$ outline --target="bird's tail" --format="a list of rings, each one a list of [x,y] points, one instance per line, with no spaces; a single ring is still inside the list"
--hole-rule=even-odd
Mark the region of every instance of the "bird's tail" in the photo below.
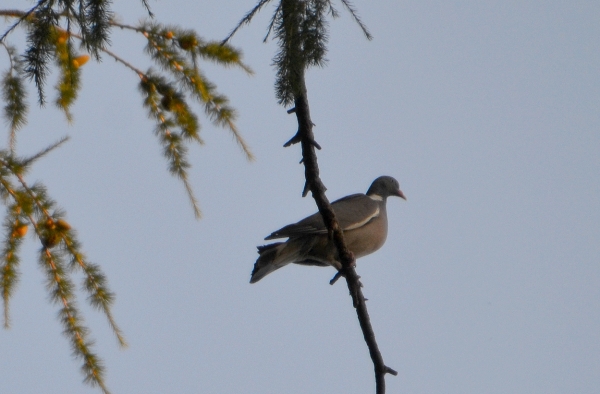
[[[260,255],[255,264],[251,276],[250,283],[255,283],[270,273],[286,265],[295,261],[299,256],[299,252],[302,244],[292,241],[287,242],[279,242],[257,247],[259,255]]]

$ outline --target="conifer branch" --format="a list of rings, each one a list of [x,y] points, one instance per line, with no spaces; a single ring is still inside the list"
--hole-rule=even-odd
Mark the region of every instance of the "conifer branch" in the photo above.
[[[2,88],[3,98],[6,103],[4,107],[4,117],[8,120],[10,128],[9,139],[9,145],[11,152],[14,152],[16,145],[16,134],[18,130],[26,124],[26,117],[28,110],[28,106],[26,101],[27,93],[24,84],[24,74],[22,64],[17,54],[16,48],[9,46],[4,43],[0,43],[6,50],[9,58],[10,64],[9,70],[5,73],[2,79]]]
[[[255,14],[259,12],[262,7],[272,0],[260,0],[257,5],[244,16],[232,31],[221,43],[223,44],[227,43],[240,28],[244,25],[250,23]]]
[[[92,341],[87,339],[90,330],[84,326],[75,302],[75,296],[73,292],[74,286],[64,266],[61,255],[51,251],[60,241],[59,232],[65,230],[57,226],[48,212],[49,208],[53,206],[53,202],[48,200],[43,189],[39,187],[29,188],[20,174],[15,174],[21,183],[25,191],[35,205],[34,212],[37,211],[46,221],[41,223],[35,220],[32,214],[27,215],[28,219],[42,243],[42,248],[40,252],[40,265],[45,270],[47,277],[47,286],[53,302],[62,304],[59,312],[59,316],[64,328],[63,332],[70,340],[74,356],[82,358],[83,362],[81,369],[85,377],[84,381],[94,386],[99,386],[105,394],[110,394],[104,383],[104,367],[102,362],[96,354],[91,351]]]
[[[80,88],[81,72],[80,67],[84,65],[89,59],[90,55],[79,55],[75,53],[71,39],[72,35],[67,31],[60,29],[54,28],[52,42],[54,46],[55,60],[61,75],[55,88],[57,89],[58,96],[55,102],[56,106],[62,110],[65,114],[69,123],[72,122],[72,115],[69,108],[74,104]]]
[[[80,0],[79,2],[80,8],[79,12],[71,12],[78,20],[82,38],[82,42],[88,52],[92,54],[98,61],[100,57],[99,51],[106,47],[110,43],[109,36],[109,22],[112,18],[112,12],[109,7],[111,3],[105,0],[86,0],[85,4]]]
[[[193,30],[183,29],[176,26],[164,25],[152,22],[142,22],[139,27],[120,23],[115,21],[111,21],[110,25],[126,30],[131,30],[142,34],[148,39],[152,38],[152,45],[159,48],[165,48],[171,45],[184,51],[183,54],[188,53],[192,56],[199,55],[206,59],[222,65],[228,66],[232,65],[240,67],[249,74],[253,73],[249,66],[248,66],[241,61],[241,52],[229,45],[214,41],[207,42],[198,36]]]
[[[100,51],[106,54],[114,60],[119,63],[120,63],[131,70],[137,74],[140,78],[144,76],[144,72],[134,66],[130,63],[125,60],[121,57],[110,50],[106,48],[101,48]],[[82,36],[76,33],[72,32],[67,32],[69,37],[79,38],[77,39],[83,40]]]
[[[52,300],[56,303],[62,304],[60,309],[59,316],[64,328],[64,333],[70,340],[74,355],[83,359],[82,371],[85,377],[85,381],[93,386],[97,385],[101,388],[103,392],[109,394],[104,382],[104,367],[100,359],[90,350],[93,343],[87,338],[89,330],[83,324],[79,316],[79,312],[75,304],[73,293],[74,286],[67,274],[63,263],[58,255],[51,252],[48,247],[43,247],[40,252],[40,264],[45,271],[47,276],[47,287],[50,292]]]
[[[32,227],[42,245],[39,255],[39,262],[46,275],[47,286],[53,302],[59,305],[59,318],[76,357],[81,359],[85,381],[100,388],[107,394],[102,363],[92,350],[92,343],[76,304],[76,295],[70,275],[75,271],[83,273],[83,288],[91,305],[102,311],[121,346],[127,346],[111,312],[114,295],[108,288],[105,276],[97,265],[90,262],[82,252],[75,232],[63,218],[63,214],[48,196],[44,187],[37,184],[29,186],[23,176],[33,163],[64,142],[66,138],[27,159],[14,156],[17,130],[25,124],[27,110],[25,76],[34,82],[41,106],[46,103],[45,86],[50,70],[58,70],[57,95],[55,103],[65,114],[69,122],[72,118],[71,109],[81,85],[81,67],[91,56],[78,53],[77,44],[97,60],[104,54],[138,74],[142,84],[154,90],[145,97],[145,104],[152,118],[157,120],[156,133],[163,148],[171,173],[181,179],[197,217],[200,211],[188,177],[187,145],[193,141],[201,144],[199,119],[188,103],[190,98],[198,100],[212,124],[228,129],[249,160],[253,159],[252,153],[235,126],[235,112],[224,95],[201,73],[197,60],[210,61],[226,67],[239,67],[250,75],[253,71],[242,62],[241,52],[228,45],[202,39],[193,31],[150,23],[134,27],[112,21],[111,2],[103,0],[77,0],[55,1],[37,0],[37,5],[28,11],[0,10],[0,15],[19,19],[0,37],[0,43],[9,53],[10,69],[3,75],[2,84],[5,104],[4,115],[10,122],[10,152],[0,152],[0,193],[7,208],[4,226],[6,233],[0,251],[0,289],[4,303],[4,325],[9,327],[9,301],[19,280],[19,247],[28,228]],[[162,80],[151,71],[144,72],[107,48],[112,27],[132,30],[145,35],[148,40],[152,59],[161,67],[167,77]],[[27,42],[23,57],[3,42],[18,25],[26,29]],[[141,0],[149,15],[153,16],[146,0]]]
[[[281,9],[281,2],[280,2],[277,7],[271,18],[271,20],[267,29],[267,33],[263,39],[263,43],[266,43],[275,25],[276,21]]]
[[[161,87],[158,104],[150,105],[149,110],[151,117],[158,120],[157,135],[165,133],[161,140],[164,154],[168,159],[171,173],[182,180],[196,217],[200,217],[200,211],[187,176],[188,163],[186,145],[190,140],[203,144],[199,134],[200,125],[197,117],[188,104],[188,95],[193,97],[202,105],[207,116],[212,123],[229,131],[249,161],[255,160],[252,152],[235,125],[236,112],[229,104],[228,98],[217,92],[216,86],[201,73],[197,63],[198,58],[214,62],[223,66],[237,66],[252,75],[252,71],[241,59],[241,52],[230,46],[213,41],[205,41],[193,31],[149,22],[142,23],[137,27],[116,22],[110,18],[111,12],[100,3],[87,8],[75,9],[72,2],[67,2],[60,13],[56,12],[49,6],[40,7],[28,13],[12,10],[0,11],[4,16],[28,18],[29,38],[30,45],[25,56],[27,67],[22,74],[33,78],[38,89],[39,102],[44,103],[43,87],[48,70],[48,59],[54,58],[60,72],[59,82],[56,87],[59,93],[55,104],[64,111],[68,121],[72,120],[70,109],[76,98],[80,86],[81,66],[89,59],[89,55],[77,55],[70,41],[74,37],[96,57],[103,53],[138,74],[142,85],[158,77],[151,70],[144,72],[104,46],[108,41],[108,27],[117,27],[143,34],[148,41],[146,50],[154,61],[164,70],[171,74],[171,80],[161,79],[157,86]],[[4,113],[18,124],[19,119],[25,119],[25,115],[13,111]],[[20,80],[13,78],[4,83],[3,87],[18,86]],[[81,33],[71,32],[71,20],[77,21]],[[85,27],[88,20],[97,20],[102,26]],[[67,30],[58,26],[59,18],[66,18]],[[27,108],[13,99],[11,108]],[[11,142],[14,147],[17,126],[11,134]],[[177,134],[170,134],[173,128],[178,128]],[[17,98],[24,100],[24,91]]]
[[[145,9],[147,10],[149,17],[153,18],[154,16],[147,1],[148,0],[141,0],[142,3]]]
[[[78,241],[76,240],[74,231],[69,228],[71,227],[59,218],[54,224],[62,231],[61,235],[66,249],[71,257],[70,267],[79,267],[84,273],[86,277],[84,288],[88,293],[91,305],[102,311],[105,315],[111,328],[113,331],[121,347],[126,348],[128,345],[121,330],[116,323],[111,311],[111,307],[115,298],[114,293],[108,290],[106,277],[101,271],[98,265],[86,262],[86,258],[84,254],[80,252],[80,246]]]
[[[372,40],[373,38],[367,27],[362,21],[353,5],[350,0],[340,0],[341,2],[346,8],[348,10],[355,21],[359,26],[368,40]]]
[[[28,228],[27,224],[23,221],[21,213],[22,213],[21,207],[15,202],[8,207],[7,214],[4,221],[4,226],[7,236],[4,240],[4,244],[2,252],[2,261],[0,265],[1,276],[0,283],[0,290],[2,294],[4,310],[4,328],[10,328],[9,300],[19,279],[19,273],[18,268],[20,261],[18,253],[23,239],[27,232]],[[5,192],[15,194],[14,188],[3,176],[0,180]]]
[[[4,303],[4,325],[9,326],[8,301],[18,278],[18,247],[28,228],[27,222],[32,226],[42,245],[39,258],[40,264],[46,275],[47,287],[50,292],[52,301],[60,305],[59,317],[64,329],[64,333],[69,339],[75,356],[83,360],[82,371],[85,377],[84,381],[94,386],[99,386],[104,393],[108,393],[104,380],[104,368],[100,359],[91,349],[94,342],[88,339],[89,329],[84,325],[75,301],[74,286],[68,272],[80,268],[86,276],[83,288],[88,292],[91,305],[103,311],[121,346],[126,346],[124,338],[113,317],[110,308],[114,300],[114,294],[107,288],[106,279],[98,266],[87,262],[78,242],[74,231],[63,218],[63,213],[55,207],[55,203],[48,197],[44,188],[40,185],[28,186],[22,175],[30,164],[64,142],[65,138],[28,159],[16,159],[13,155],[0,152],[0,181],[2,197],[10,196],[13,201],[8,207],[8,214],[5,220],[5,228],[8,234],[5,240],[2,255],[0,288]],[[14,187],[7,178],[14,175],[21,187]],[[71,257],[69,268],[65,266],[64,259],[67,255]]]
[[[41,227],[36,225],[36,230],[46,248],[52,247],[63,243],[64,249],[71,257],[71,267],[80,267],[87,276],[84,287],[89,294],[89,298],[91,305],[103,311],[121,347],[128,347],[123,334],[112,316],[111,307],[114,301],[114,294],[107,287],[106,278],[97,265],[86,263],[85,255],[80,251],[81,247],[71,226],[62,218],[62,212],[55,210],[53,215],[48,211],[54,204],[46,198],[36,198],[38,193],[45,197],[45,191],[38,186],[37,193],[27,185],[21,174],[17,173],[15,175],[24,189],[29,195],[45,219],[45,225]],[[40,153],[44,154],[55,148],[67,139],[63,139]]]
[[[100,387],[104,393],[109,393],[104,382],[104,368],[99,358],[90,350],[92,342],[87,339],[89,330],[83,324],[76,306],[73,291],[74,286],[69,277],[59,256],[50,251],[50,245],[46,243],[40,251],[40,263],[46,274],[47,285],[52,301],[61,305],[59,316],[64,328],[64,334],[70,339],[74,354],[83,359],[82,371],[86,382]],[[13,212],[26,217],[40,239],[44,239],[43,226],[34,219],[31,208],[32,203],[42,205],[47,205],[37,200],[35,194],[30,189],[26,192],[18,192],[3,178],[1,182],[5,192],[12,196],[15,202],[13,206]],[[11,289],[5,286],[6,282],[11,280],[14,287],[15,278],[7,278],[7,274],[2,276],[2,290],[4,301],[5,327],[9,325],[8,312],[8,299]],[[24,227],[15,227],[14,233],[21,237],[25,235],[17,230]],[[21,205],[24,197],[30,201],[25,206]],[[6,168],[8,162],[2,161],[1,164]],[[7,266],[5,262],[2,268],[4,272]],[[16,237],[12,233],[10,237]]]
[[[335,8],[330,0],[328,0],[329,9],[329,13],[331,16],[331,17],[335,19],[335,18],[339,17],[339,14],[336,8]]]
[[[141,78],[145,77],[145,73],[128,62],[121,57],[110,50],[109,50],[105,48],[101,52],[105,53],[111,57],[117,62],[122,64],[134,72]]]
[[[143,104],[148,110],[149,116],[157,121],[157,126],[154,131],[163,147],[163,154],[169,162],[169,171],[183,181],[190,202],[197,218],[201,218],[201,212],[191,186],[188,181],[187,170],[190,166],[187,160],[187,149],[183,142],[185,138],[181,135],[190,135],[190,131],[186,130],[189,125],[178,123],[180,119],[177,115],[173,116],[169,115],[173,107],[180,103],[180,99],[173,88],[164,78],[148,73],[146,77],[142,79],[139,86],[142,93],[146,96]],[[181,131],[177,132],[172,129],[179,126]]]
[[[31,165],[33,163],[53,150],[59,147],[70,139],[70,137],[68,136],[64,136],[59,140],[55,143],[49,146],[41,151],[30,157],[26,158],[22,160],[22,165],[26,167]]]
[[[37,4],[28,11],[24,12],[20,10],[0,10],[0,16],[13,17],[18,17],[19,19],[3,33],[0,37],[0,43],[4,42],[5,38],[24,21],[34,13],[42,4],[42,2],[40,2]]]
[[[142,34],[148,39],[147,50],[154,60],[177,79],[184,88],[204,106],[206,114],[215,125],[229,129],[248,160],[253,160],[254,157],[247,144],[237,130],[234,123],[236,115],[234,109],[229,106],[227,97],[216,93],[216,86],[205,77],[197,67],[196,58],[198,56],[226,65],[233,64],[239,66],[249,73],[253,72],[241,62],[239,53],[228,46],[219,45],[213,42],[206,43],[192,31],[179,30],[172,27],[164,27],[155,24],[141,27]],[[180,105],[179,108],[188,110]]]
[[[35,14],[35,22],[30,25],[27,34],[27,40],[28,46],[25,52],[25,74],[34,81],[38,94],[38,102],[41,107],[45,105],[44,85],[49,71],[48,63],[52,57],[52,44],[51,40],[53,29],[57,26],[59,16],[50,7],[40,7]]]

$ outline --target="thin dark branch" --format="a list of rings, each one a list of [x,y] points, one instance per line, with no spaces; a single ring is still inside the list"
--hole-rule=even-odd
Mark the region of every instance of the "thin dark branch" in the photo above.
[[[18,26],[27,18],[34,13],[36,9],[37,9],[46,2],[40,2],[34,6],[29,11],[25,12],[18,10],[4,10],[0,15],[9,16],[19,16],[19,19],[10,27],[5,32],[0,38],[0,42],[3,42],[6,37]]]
[[[315,143],[313,131],[313,124],[311,120],[304,77],[304,73],[302,71],[300,76],[301,90],[295,97],[295,112],[298,122],[298,133],[287,143],[291,145],[300,139],[306,181],[304,193],[310,190],[327,228],[339,253],[342,268],[333,280],[333,284],[340,276],[344,276],[357,313],[360,326],[374,366],[376,385],[376,394],[385,394],[385,373],[397,375],[396,371],[385,365],[383,358],[377,344],[366,305],[365,299],[361,289],[362,285],[355,269],[355,259],[353,254],[346,246],[343,233],[341,229],[325,193],[326,189],[320,178],[315,148]]]
[[[257,12],[265,5],[272,0],[260,0],[257,5],[244,16],[237,25],[232,31],[222,42],[223,44],[227,43],[236,32],[244,25],[249,23]]]
[[[65,136],[60,139],[60,140],[53,144],[36,154],[24,160],[22,164],[26,166],[44,156],[50,152],[64,143],[69,140],[70,136]]]
[[[263,44],[267,42],[268,38],[273,30],[276,20],[277,20],[277,16],[280,11],[281,7],[281,3],[280,2],[272,17],[268,27],[267,30],[267,32],[263,40]]]
[[[333,5],[330,0],[328,0],[329,10],[329,12],[332,18],[336,18],[339,17],[339,13],[338,12]]]
[[[363,23],[353,5],[349,0],[341,0],[342,3],[350,13],[356,22],[362,30],[364,34],[368,40],[372,40],[374,38],[373,37],[364,23]]]
[[[142,4],[147,11],[150,18],[153,18],[154,16],[153,12],[152,12],[150,7],[147,1],[148,0],[141,0]]]

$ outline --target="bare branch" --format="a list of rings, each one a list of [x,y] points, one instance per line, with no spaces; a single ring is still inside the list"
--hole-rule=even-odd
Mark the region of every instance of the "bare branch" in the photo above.
[[[37,4],[28,11],[24,12],[20,10],[3,10],[0,14],[4,16],[19,16],[19,19],[10,27],[7,30],[0,38],[0,42],[3,42],[6,37],[17,27],[26,19],[36,11],[36,10],[44,3],[40,2]]]
[[[279,64],[278,74],[292,74],[297,85],[293,91],[293,98],[294,110],[298,123],[298,132],[284,146],[288,146],[300,142],[302,151],[302,162],[305,168],[305,177],[306,181],[303,193],[303,197],[310,190],[329,233],[338,252],[341,268],[331,283],[344,276],[357,313],[358,320],[374,366],[377,394],[385,394],[385,373],[395,374],[394,370],[386,366],[378,346],[367,309],[365,299],[361,289],[362,285],[355,269],[355,257],[345,244],[343,232],[336,218],[333,210],[325,194],[326,189],[320,178],[315,148],[321,148],[315,141],[313,130],[314,125],[310,117],[310,113],[305,78],[305,70],[308,65],[306,61]],[[296,59],[303,59],[302,45],[297,42],[296,29],[281,29],[279,38],[282,42],[281,46],[285,56]],[[282,20],[293,20],[293,15],[285,14],[295,12],[294,7],[282,7]],[[356,15],[348,2],[344,2],[345,6],[350,9],[356,19]],[[282,71],[281,67],[291,67]]]
[[[34,155],[24,160],[23,160],[22,164],[23,166],[27,166],[42,157],[69,140],[70,138],[69,136],[65,136],[60,139],[60,140]]]
[[[314,135],[312,131],[313,124],[311,120],[304,82],[304,74],[300,77],[304,86],[302,93],[297,95],[295,101],[295,111],[298,121],[298,135],[301,140],[303,161],[305,168],[306,188],[309,188],[329,231],[333,236],[333,240],[338,251],[342,265],[342,269],[332,280],[333,284],[340,276],[344,276],[357,313],[359,323],[373,363],[375,372],[377,394],[385,394],[385,382],[384,377],[386,373],[397,375],[396,371],[386,366],[378,346],[367,309],[365,299],[361,289],[361,283],[355,269],[355,260],[352,253],[345,244],[343,232],[340,227],[325,193],[325,187],[320,178],[314,142]]]
[[[154,17],[154,13],[151,10],[147,0],[141,0],[142,4],[148,13],[149,17],[153,18]]]

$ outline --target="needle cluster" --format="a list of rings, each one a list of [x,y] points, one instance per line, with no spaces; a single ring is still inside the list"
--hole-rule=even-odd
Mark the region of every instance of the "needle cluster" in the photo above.
[[[0,247],[0,290],[4,306],[4,327],[10,326],[10,300],[19,281],[19,253],[26,233],[32,234],[40,246],[38,262],[46,277],[46,285],[51,299],[59,308],[58,318],[77,358],[81,360],[85,381],[107,392],[102,362],[93,350],[93,342],[77,306],[74,273],[83,276],[81,291],[87,295],[87,301],[105,315],[120,345],[127,346],[111,312],[114,295],[108,288],[106,278],[99,266],[88,261],[73,230],[42,184],[27,185],[24,175],[32,164],[64,141],[58,143],[29,158],[21,158],[16,155],[17,134],[26,124],[28,111],[27,84],[30,80],[36,86],[39,105],[46,105],[46,87],[49,75],[57,75],[55,105],[64,112],[69,123],[73,120],[72,109],[81,87],[83,66],[91,59],[98,61],[106,55],[128,69],[138,78],[144,106],[156,125],[154,132],[162,147],[171,173],[182,180],[196,216],[200,218],[200,210],[188,178],[188,146],[193,143],[202,144],[197,106],[213,125],[229,130],[248,159],[253,160],[252,153],[235,125],[236,112],[227,99],[200,69],[201,61],[213,62],[225,67],[235,66],[250,74],[251,70],[242,61],[241,52],[227,44],[203,39],[196,32],[176,26],[167,26],[154,22],[142,22],[135,26],[115,22],[110,8],[111,2],[104,0],[68,0],[52,1],[38,0],[29,11],[0,9],[0,15],[15,22],[0,35],[0,48],[6,55],[9,65],[1,77],[3,116],[9,128],[9,149],[0,151],[0,197],[6,209],[3,238]],[[115,28],[144,37],[146,42],[145,50],[154,66],[145,72],[110,50],[110,36]],[[10,35],[17,27],[26,31],[26,47],[21,51],[7,42]],[[146,0],[141,1],[152,18]]]
[[[336,18],[340,15],[331,0],[279,0],[265,36],[265,42],[272,33],[277,42],[279,49],[273,59],[273,64],[276,70],[275,92],[279,103],[285,106],[294,104],[294,98],[302,92],[303,87],[304,71],[311,66],[325,66],[326,60],[328,33],[328,17]],[[260,0],[243,18],[223,42],[227,42],[243,25],[248,24],[257,13],[268,3],[273,0]],[[350,1],[346,0],[340,0],[341,3],[350,13],[368,39],[372,38],[368,30],[359,17]]]
[[[89,261],[83,252],[75,231],[65,219],[65,214],[48,195],[47,191],[41,183],[28,185],[24,177],[27,171],[35,161],[66,140],[62,140],[34,156],[27,158],[20,158],[8,151],[0,151],[0,198],[6,209],[3,236],[0,255],[0,287],[4,308],[4,326],[8,328],[10,324],[9,303],[19,279],[20,248],[29,229],[39,245],[38,262],[46,277],[46,287],[51,301],[58,306],[58,317],[63,327],[63,332],[70,342],[74,356],[82,361],[82,370],[86,382],[99,386],[104,392],[108,392],[104,380],[104,368],[101,360],[92,349],[93,343],[77,305],[76,288],[72,276],[78,272],[83,278],[81,288],[91,306],[103,312],[120,345],[126,347],[126,342],[112,315],[111,308],[114,301],[114,295],[108,287],[106,278],[99,266]]]
[[[187,157],[187,143],[203,144],[199,134],[200,124],[189,103],[190,99],[202,105],[206,115],[212,123],[230,130],[235,139],[249,160],[253,159],[252,153],[235,126],[236,113],[226,97],[218,92],[215,85],[202,73],[198,65],[200,59],[214,62],[224,66],[236,66],[251,74],[251,70],[241,60],[241,53],[230,46],[215,42],[206,42],[193,31],[154,23],[145,23],[135,29],[147,39],[146,51],[152,59],[162,70],[163,74],[150,70],[140,75],[140,90],[144,98],[143,104],[149,115],[156,123],[155,133],[163,148],[163,153],[169,164],[169,171],[183,181],[196,216],[200,218],[200,210],[188,180],[187,170],[190,166]]]
[[[73,10],[60,12],[41,3],[28,12],[12,10],[0,10],[0,15],[19,19],[0,39],[0,45],[4,46],[10,60],[10,66],[2,80],[2,87],[6,104],[4,114],[11,125],[10,147],[14,150],[17,130],[24,125],[27,107],[24,85],[28,78],[37,86],[39,103],[43,105],[46,101],[44,87],[53,63],[59,75],[55,88],[57,92],[55,103],[65,114],[69,123],[74,119],[70,109],[76,100],[81,84],[81,67],[90,60],[90,55],[79,53],[75,47],[77,43],[99,60],[101,54],[107,55],[134,72],[140,79],[140,88],[149,117],[156,121],[155,133],[158,137],[169,166],[169,171],[182,180],[195,214],[199,218],[201,213],[187,176],[189,165],[187,158],[188,144],[194,142],[201,144],[199,121],[191,102],[199,104],[208,120],[216,126],[228,129],[249,161],[254,159],[252,152],[236,127],[236,111],[230,104],[228,98],[217,90],[216,86],[201,70],[199,64],[201,60],[215,63],[225,67],[236,66],[251,75],[251,69],[241,61],[242,55],[240,51],[225,43],[205,40],[194,31],[176,26],[168,26],[155,22],[142,22],[136,26],[119,23],[112,19],[109,11],[105,10],[102,18],[98,15],[105,5],[89,8],[95,10],[93,20],[97,23],[106,27],[84,25],[85,19]],[[115,27],[142,35],[146,40],[145,50],[153,63],[163,72],[157,72],[151,68],[145,72],[134,66],[107,48],[109,30]],[[14,47],[4,43],[8,34],[22,24],[27,30],[28,47],[20,57]],[[77,31],[71,27],[73,19],[78,20]]]

